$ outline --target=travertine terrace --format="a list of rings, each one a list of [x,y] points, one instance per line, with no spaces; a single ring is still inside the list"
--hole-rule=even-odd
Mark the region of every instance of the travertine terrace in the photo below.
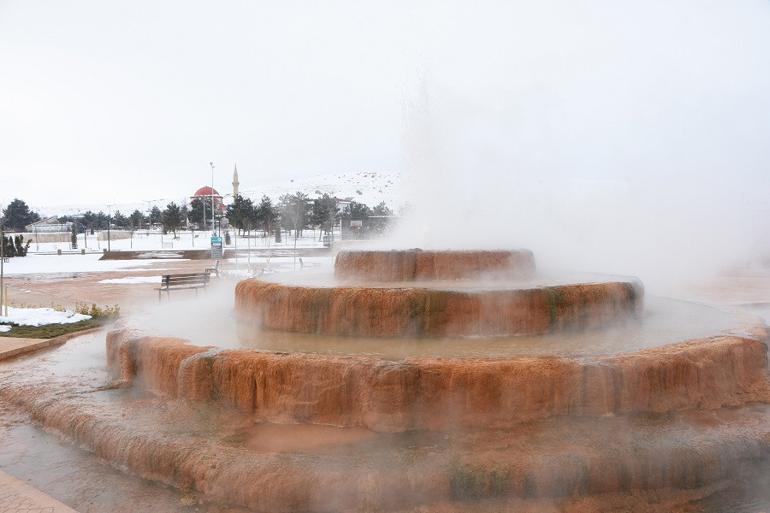
[[[687,498],[712,489],[770,451],[770,414],[767,373],[767,330],[763,323],[697,305],[665,303],[665,309],[712,329],[693,326],[671,331],[671,319],[660,323],[660,309],[645,313],[642,286],[634,279],[611,278],[569,283],[538,281],[530,252],[458,252],[454,270],[452,252],[401,252],[343,253],[337,260],[336,277],[240,281],[235,290],[235,307],[242,331],[258,341],[282,333],[271,349],[228,349],[143,333],[129,327],[109,332],[106,343],[106,382],[84,394],[61,395],[55,381],[35,382],[24,387],[0,386],[0,396],[31,411],[39,421],[132,473],[200,494],[207,501],[257,512],[400,511],[536,511],[543,501],[590,499],[591,510],[624,496],[623,506],[662,500],[662,494]],[[435,349],[412,354],[372,351],[373,346],[422,345]],[[466,354],[456,350],[458,345],[477,346]],[[596,338],[609,343],[575,345]]]
[[[641,285],[634,280],[532,285],[529,281],[511,278],[530,278],[535,267],[529,251],[406,251],[340,252],[335,261],[335,276],[343,280],[341,285],[330,280],[320,285],[289,284],[259,280],[245,280],[236,287],[236,312],[243,322],[252,322],[265,329],[340,336],[387,337],[417,336],[422,337],[535,335],[563,329],[601,326],[635,314],[641,308],[643,293]]]
[[[407,250],[371,251],[341,251],[337,254],[335,264],[335,276],[340,279],[387,282],[446,280],[479,278],[485,275],[528,277],[535,272],[535,264],[533,254],[530,250],[490,251],[435,251]]]

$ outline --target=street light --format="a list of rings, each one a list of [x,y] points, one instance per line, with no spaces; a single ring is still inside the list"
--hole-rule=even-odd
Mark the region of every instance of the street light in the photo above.
[[[214,201],[214,169],[215,165],[214,165],[213,161],[210,161],[211,175],[211,188],[210,192],[211,200],[211,220],[212,235],[214,235],[214,226],[215,220],[214,216],[215,212]]]
[[[107,252],[110,253],[111,251],[111,233],[110,229],[111,221],[111,210],[112,204],[108,204],[108,209],[107,228],[107,232],[108,240],[107,238],[108,245]]]
[[[7,222],[7,218],[0,218],[0,309],[4,304],[5,299],[4,294],[4,257],[5,259],[4,251],[5,241],[4,230],[4,226]]]

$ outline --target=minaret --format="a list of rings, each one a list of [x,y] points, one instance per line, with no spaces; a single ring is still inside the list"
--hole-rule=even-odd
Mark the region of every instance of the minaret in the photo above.
[[[233,197],[235,197],[239,195],[239,183],[237,167],[237,162],[234,168],[232,187],[233,187]]]

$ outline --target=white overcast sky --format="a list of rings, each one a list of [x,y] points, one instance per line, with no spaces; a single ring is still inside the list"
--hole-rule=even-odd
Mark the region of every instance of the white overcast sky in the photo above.
[[[209,180],[209,160],[217,164],[217,186],[228,190],[233,163],[237,160],[243,189],[258,190],[260,183],[340,171],[403,169],[408,105],[426,87],[446,158],[464,164],[445,176],[465,194],[468,178],[493,186],[515,166],[518,177],[547,175],[621,181],[646,176],[654,177],[645,191],[707,181],[711,191],[767,194],[770,172],[770,4],[769,0],[525,1],[322,1],[211,1],[0,0],[0,204],[19,196],[32,204],[119,203],[186,195]]]

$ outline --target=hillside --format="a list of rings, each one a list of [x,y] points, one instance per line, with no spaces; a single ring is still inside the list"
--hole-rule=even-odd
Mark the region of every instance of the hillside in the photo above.
[[[241,194],[254,200],[259,200],[262,195],[267,195],[276,202],[281,195],[289,193],[302,192],[313,198],[320,194],[327,193],[342,199],[348,199],[374,206],[382,201],[395,210],[401,205],[401,175],[397,172],[365,171],[322,174],[310,177],[267,182],[253,186],[255,181],[248,171],[240,171]],[[74,215],[90,210],[96,212],[101,211],[105,212],[119,210],[126,215],[136,209],[146,211],[155,206],[162,208],[171,201],[179,203],[189,201],[189,195],[194,192],[196,186],[188,186],[189,192],[182,191],[179,195],[159,198],[150,192],[148,196],[154,199],[113,204],[95,202],[91,203],[46,206],[32,205],[42,215]],[[215,188],[221,193],[228,194],[232,190],[228,180],[226,187],[215,182]],[[230,197],[226,197],[225,202],[231,201]]]

